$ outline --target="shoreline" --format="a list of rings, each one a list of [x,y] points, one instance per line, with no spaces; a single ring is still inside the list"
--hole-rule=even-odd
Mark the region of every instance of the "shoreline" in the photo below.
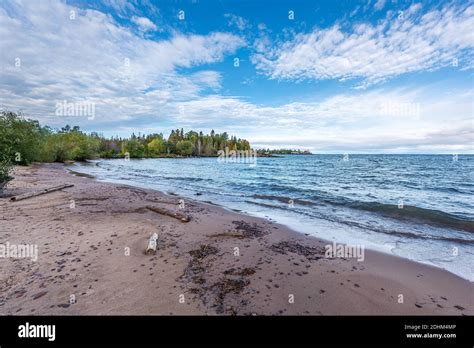
[[[168,195],[180,196],[199,202],[217,205],[226,210],[237,212],[254,217],[281,224],[292,230],[302,234],[313,236],[317,239],[331,243],[337,239],[341,244],[354,245],[363,245],[365,250],[370,250],[420,263],[450,272],[470,282],[474,282],[474,275],[471,270],[466,269],[467,259],[461,264],[455,260],[448,262],[434,262],[426,253],[433,256],[433,250],[421,250],[420,254],[404,251],[397,253],[393,252],[398,241],[379,241],[374,243],[368,235],[362,240],[350,236],[355,232],[352,228],[338,228],[339,232],[331,233],[334,229],[323,220],[316,221],[299,216],[292,216],[278,206],[272,206],[273,202],[257,202],[243,199],[244,206],[237,207],[225,201],[215,200],[209,197],[204,200],[200,197],[206,190],[202,192],[200,188],[183,190],[176,186],[161,185],[144,183],[133,179],[115,178],[111,177],[107,178],[98,173],[90,174],[88,167],[83,164],[76,163],[69,171],[80,176],[87,176],[103,182],[145,189],[153,189]],[[421,210],[425,213],[436,213],[431,219],[436,219],[440,214],[450,215],[441,211],[426,208],[419,208],[415,206],[404,205],[405,220],[400,221],[409,221],[415,217],[419,220],[412,220],[413,226],[427,224],[436,228],[453,228],[453,225],[444,225],[425,217],[414,214]],[[276,199],[279,203],[283,199],[289,201],[290,197],[255,194],[251,197]],[[265,211],[251,211],[244,204],[268,209]],[[391,217],[393,209],[387,211],[375,210],[384,217]],[[304,205],[311,204],[311,202],[298,199],[296,201]],[[375,205],[394,208],[388,204],[374,202]],[[465,256],[468,250],[462,250],[458,253]],[[458,226],[461,230],[469,232],[473,228],[464,230],[462,226]],[[399,208],[395,206],[395,215],[399,214]],[[424,253],[425,257],[420,259],[416,257]],[[313,226],[319,226],[316,232]],[[363,209],[359,211],[373,211]]]
[[[306,235],[279,224],[231,210],[218,205],[170,195],[155,190],[102,182],[68,172],[63,164],[37,164],[30,167],[15,167],[15,179],[9,186],[16,193],[72,182],[75,187],[17,202],[1,197],[0,244],[31,241],[39,246],[38,262],[25,259],[0,259],[0,315],[49,314],[141,314],[145,315],[170,314],[198,315],[202,314],[273,315],[368,315],[372,314],[443,315],[474,315],[474,284],[443,269],[372,250],[366,250],[363,263],[353,259],[329,258],[324,257],[324,245],[333,242]],[[192,217],[188,224],[143,208],[150,205],[177,211],[178,199],[185,199],[184,212]],[[148,239],[153,232],[160,234],[156,255],[144,255]],[[76,303],[69,304],[70,295],[75,295]],[[124,248],[129,248],[130,254],[124,255]],[[403,295],[403,303],[399,303],[399,295]]]

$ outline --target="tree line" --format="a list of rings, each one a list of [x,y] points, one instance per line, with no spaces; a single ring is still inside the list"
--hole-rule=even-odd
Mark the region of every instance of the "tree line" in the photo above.
[[[308,150],[292,149],[271,149],[273,150],[267,149],[257,149],[257,154],[262,156],[281,155],[309,155],[313,154]]]
[[[131,158],[142,158],[200,156],[206,157],[217,156],[218,150],[250,150],[250,143],[246,140],[231,136],[226,133],[215,133],[213,129],[209,135],[202,132],[190,131],[185,133],[183,129],[172,130],[167,139],[161,133],[132,135],[128,138],[116,137],[107,138],[95,132],[88,134],[80,130],[78,126],[71,127],[67,125],[60,129],[55,130],[47,126],[41,126],[38,121],[25,118],[20,114],[4,110],[0,114],[0,182],[5,181],[8,176],[7,168],[14,164],[27,165],[33,162],[60,162],[101,158],[122,158],[127,156]]]

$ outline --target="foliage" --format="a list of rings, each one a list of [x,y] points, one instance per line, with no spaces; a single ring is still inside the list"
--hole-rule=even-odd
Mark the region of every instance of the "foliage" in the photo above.
[[[166,147],[165,142],[162,137],[154,137],[149,143],[148,141],[147,148],[148,156],[151,157],[158,157],[162,154],[166,153]]]
[[[9,175],[13,168],[12,162],[8,156],[0,156],[0,191],[2,191],[3,185],[13,179],[10,175]]]
[[[257,154],[262,156],[269,155],[279,154],[284,155],[309,155],[313,154],[311,152],[307,150],[291,149],[272,149],[274,150],[266,149],[257,149]]]
[[[201,132],[191,131],[185,133],[183,129],[172,130],[167,140],[160,134],[139,135],[132,134],[130,138],[111,137],[107,138],[96,133],[85,134],[78,126],[70,127],[69,125],[57,130],[41,126],[38,121],[26,119],[20,114],[6,111],[0,113],[0,153],[10,160],[14,164],[28,164],[34,161],[41,162],[62,162],[74,160],[83,160],[97,158],[122,158],[128,153],[131,158],[190,156],[217,156],[218,150],[250,150],[250,145],[247,140],[231,137],[226,133],[218,134],[212,130],[210,134],[206,135]]]
[[[11,161],[17,164],[26,165],[34,161],[41,159],[44,154],[42,144],[50,132],[49,128],[42,128],[37,121],[23,119],[21,116],[11,112],[0,112],[0,153],[5,156],[10,158]]]
[[[145,154],[145,148],[144,144],[137,139],[134,138],[130,140],[123,143],[122,150],[122,154],[125,155],[125,153],[129,153],[130,158],[143,158]]]
[[[176,145],[176,150],[179,155],[184,156],[188,156],[192,155],[193,151],[193,144],[188,140],[180,140]]]

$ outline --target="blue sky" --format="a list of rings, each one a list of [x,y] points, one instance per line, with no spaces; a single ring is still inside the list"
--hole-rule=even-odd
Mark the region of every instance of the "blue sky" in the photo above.
[[[76,125],[87,131],[98,131],[108,136],[160,132],[167,135],[172,128],[225,131],[250,140],[255,147],[287,147],[307,149],[317,153],[406,153],[474,153],[473,91],[474,5],[473,1],[400,1],[388,0],[358,1],[213,1],[209,0],[173,1],[125,1],[121,0],[83,1],[37,0],[7,1],[0,2],[0,108],[23,113],[53,127]],[[82,115],[66,116],[57,113],[58,104],[64,101],[73,104],[89,103],[94,105],[94,118]]]

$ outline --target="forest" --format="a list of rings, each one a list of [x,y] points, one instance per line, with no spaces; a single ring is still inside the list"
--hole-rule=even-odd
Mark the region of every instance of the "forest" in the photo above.
[[[81,131],[79,127],[66,125],[60,129],[53,129],[47,126],[42,126],[38,121],[29,119],[18,113],[3,110],[0,114],[0,183],[11,179],[8,174],[13,164],[27,165],[33,162],[54,162],[79,161],[97,158],[121,158],[125,157],[134,158],[183,157],[195,156],[210,157],[217,156],[217,152],[226,148],[230,150],[250,150],[250,143],[246,140],[231,136],[226,133],[215,133],[213,129],[209,134],[193,131],[184,132],[182,128],[171,131],[167,139],[160,133],[131,135],[129,138],[115,137],[108,138],[96,132],[86,133]]]

